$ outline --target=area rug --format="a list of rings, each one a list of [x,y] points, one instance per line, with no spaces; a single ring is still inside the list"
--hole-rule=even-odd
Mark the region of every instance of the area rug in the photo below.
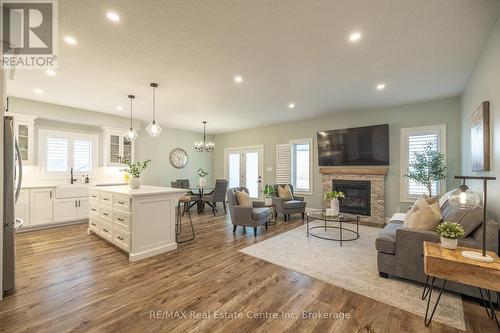
[[[423,285],[400,279],[393,278],[387,279],[379,277],[376,261],[375,241],[379,228],[364,226],[360,226],[360,238],[351,242],[344,242],[341,248],[339,242],[325,240],[312,237],[306,238],[306,226],[304,225],[240,250],[243,253],[312,277],[353,292],[404,310],[423,317],[425,316],[426,302],[421,299]],[[433,320],[461,330],[466,330],[462,300],[458,294],[444,292]],[[338,237],[337,231],[333,229],[328,229],[327,235]],[[438,293],[438,289],[433,294],[433,305]],[[321,232],[325,236],[323,229],[315,229],[315,233]]]

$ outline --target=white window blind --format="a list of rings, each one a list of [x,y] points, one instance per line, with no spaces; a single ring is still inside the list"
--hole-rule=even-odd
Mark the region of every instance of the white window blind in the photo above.
[[[276,184],[287,184],[291,183],[291,144],[278,144],[276,147]]]
[[[428,188],[402,176],[411,171],[410,164],[415,161],[415,153],[423,153],[428,145],[432,149],[445,154],[446,152],[446,125],[436,125],[414,128],[406,128],[402,129],[401,141],[401,146],[402,150],[401,155],[401,201],[411,201],[424,193],[428,193]],[[432,195],[438,195],[443,192],[445,186],[445,182],[434,182],[431,189]]]
[[[92,164],[92,141],[88,140],[75,140],[73,145],[74,147],[74,170],[77,172],[90,172]]]
[[[69,144],[67,139],[54,137],[47,137],[46,148],[46,168],[48,172],[63,172],[68,170],[68,148]]]

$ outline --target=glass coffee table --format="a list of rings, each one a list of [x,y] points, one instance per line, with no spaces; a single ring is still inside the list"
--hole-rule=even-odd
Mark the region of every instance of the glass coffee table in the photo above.
[[[307,233],[307,237],[311,236],[327,240],[335,241],[339,241],[341,246],[344,241],[353,241],[359,238],[359,216],[346,213],[341,213],[338,215],[326,215],[324,209],[307,213],[306,225]],[[339,229],[339,238],[335,238],[319,235],[313,231],[319,229],[324,229],[325,232],[329,229]],[[322,221],[322,225],[309,225],[313,221]],[[344,238],[344,233],[347,233],[347,238]],[[352,228],[346,228],[346,226],[352,226]]]

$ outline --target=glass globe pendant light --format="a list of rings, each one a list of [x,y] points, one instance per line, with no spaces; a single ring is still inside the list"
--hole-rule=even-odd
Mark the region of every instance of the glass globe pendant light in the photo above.
[[[471,191],[467,185],[465,185],[465,179],[463,179],[463,183],[456,189],[450,194],[449,200],[451,204],[460,209],[472,209],[478,206],[480,202],[480,199],[476,192]]]
[[[161,134],[162,129],[158,123],[156,121],[156,101],[155,90],[158,86],[158,84],[156,83],[152,83],[150,84],[153,89],[153,105],[152,109],[153,111],[153,115],[152,122],[147,126],[147,130],[148,134],[152,137],[157,137]]]
[[[132,109],[133,99],[136,97],[133,95],[128,95],[128,97],[130,100],[130,126],[129,130],[125,133],[125,137],[130,141],[134,141],[137,137],[138,136],[137,132],[133,129],[133,127]]]

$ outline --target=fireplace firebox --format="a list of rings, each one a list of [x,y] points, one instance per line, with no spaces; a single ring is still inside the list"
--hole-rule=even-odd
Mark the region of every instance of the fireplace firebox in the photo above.
[[[345,198],[340,200],[340,212],[356,214],[367,216],[371,215],[371,181],[349,180],[332,180],[332,189],[338,191],[345,193]]]

